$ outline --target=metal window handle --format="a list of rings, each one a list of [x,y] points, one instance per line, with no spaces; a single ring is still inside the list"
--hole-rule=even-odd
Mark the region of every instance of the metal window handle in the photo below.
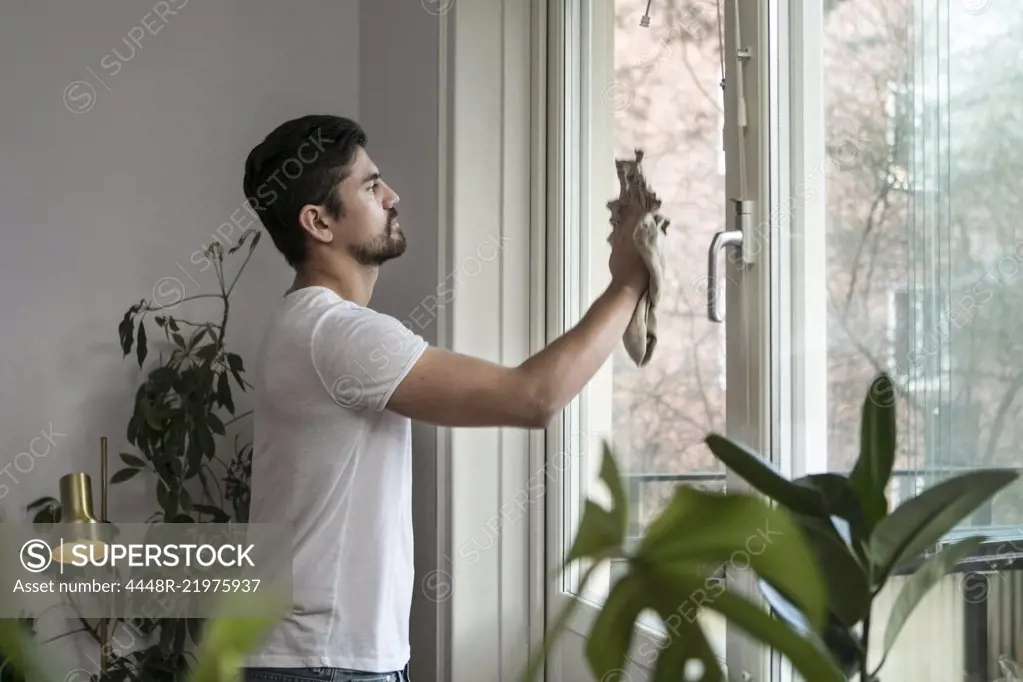
[[[708,316],[710,321],[720,323],[724,320],[719,304],[723,288],[720,284],[719,253],[723,248],[731,246],[741,247],[743,240],[743,230],[728,230],[717,232],[713,237],[708,254],[708,284],[707,288],[708,302]]]

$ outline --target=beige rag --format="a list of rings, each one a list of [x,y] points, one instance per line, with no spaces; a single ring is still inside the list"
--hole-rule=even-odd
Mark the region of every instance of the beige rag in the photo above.
[[[639,302],[623,337],[623,343],[631,359],[639,366],[644,366],[650,361],[657,342],[657,319],[656,312],[665,265],[661,242],[671,221],[658,212],[662,203],[650,187],[642,173],[643,151],[636,149],[634,160],[616,159],[615,164],[620,186],[619,198],[606,203],[611,213],[610,220],[612,230],[607,242],[612,242],[627,207],[631,206],[633,201],[640,201],[646,213],[637,225],[633,236],[639,253],[647,266],[649,274],[648,287]]]

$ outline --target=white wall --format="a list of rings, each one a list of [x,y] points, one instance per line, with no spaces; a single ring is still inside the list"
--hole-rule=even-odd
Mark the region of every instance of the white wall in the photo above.
[[[357,0],[304,0],[298,3],[245,0],[192,1],[118,0],[85,4],[37,0],[30,3],[5,3],[0,28],[0,302],[4,322],[0,354],[0,479],[0,512],[6,518],[21,517],[25,504],[42,495],[57,495],[57,479],[67,471],[87,470],[98,488],[100,436],[110,437],[111,470],[119,469],[117,453],[127,449],[125,429],[140,376],[132,358],[121,358],[116,329],[125,309],[141,299],[171,292],[178,285],[189,295],[213,291],[213,268],[202,272],[192,257],[243,204],[242,177],[246,153],[277,123],[308,112],[360,116],[360,26]],[[292,274],[266,235],[233,297],[228,332],[230,343],[246,360],[251,359],[269,307],[289,285]],[[152,508],[152,486],[138,479],[111,487],[110,518],[141,521]],[[53,447],[34,440],[36,456],[24,455],[37,435],[53,430]],[[417,189],[402,187],[406,210],[416,203]],[[371,135],[382,141],[387,130],[371,124]],[[125,58],[118,66],[110,57],[114,48]],[[178,9],[162,20],[153,10]],[[391,296],[402,287],[400,281],[386,285]],[[411,232],[416,221],[402,220]]]

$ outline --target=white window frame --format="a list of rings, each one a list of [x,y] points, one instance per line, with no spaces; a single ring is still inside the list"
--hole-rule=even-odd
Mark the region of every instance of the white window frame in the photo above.
[[[545,110],[544,31],[545,0],[514,3],[447,2],[413,9],[437,14],[439,118],[438,145],[438,280],[446,284],[446,303],[438,306],[438,346],[513,366],[544,346],[543,316],[537,314],[536,292],[544,290],[544,243],[536,237],[544,232],[544,127],[537,125]],[[518,680],[532,651],[541,645],[544,631],[543,502],[536,489],[544,484],[543,432],[509,428],[437,429],[437,530],[440,567],[417,577],[416,588],[439,603],[436,630],[438,657],[436,680],[478,679],[483,669],[491,679]],[[494,542],[486,551],[467,551],[467,543],[486,531]],[[451,276],[470,267],[475,274],[470,279]],[[501,247],[497,255],[488,247],[499,234]],[[485,259],[487,268],[471,265]]]

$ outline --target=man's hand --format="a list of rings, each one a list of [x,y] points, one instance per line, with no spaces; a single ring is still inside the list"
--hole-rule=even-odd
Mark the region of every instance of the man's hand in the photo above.
[[[613,234],[612,247],[609,263],[612,281],[616,285],[632,289],[641,294],[646,291],[649,279],[648,269],[635,244],[634,235],[637,227],[647,213],[640,202],[633,198],[630,206],[624,210],[621,223]]]

